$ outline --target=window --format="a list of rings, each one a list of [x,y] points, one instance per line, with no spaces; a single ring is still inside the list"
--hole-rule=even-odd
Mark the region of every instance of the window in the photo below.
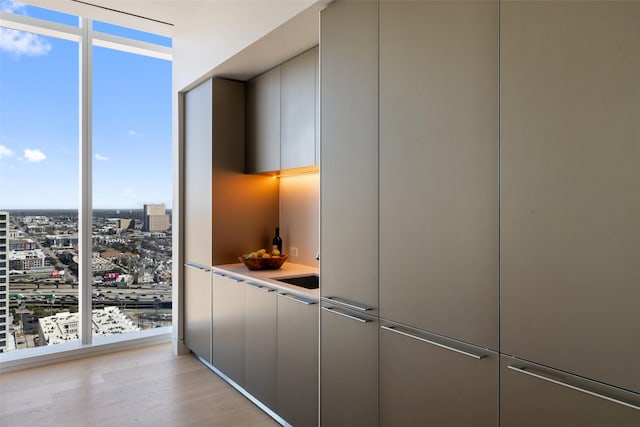
[[[159,236],[143,229],[145,205],[164,204],[167,219],[171,213],[171,39],[5,0],[0,0],[3,13],[0,85],[0,231],[0,259],[10,260],[1,281],[9,284],[0,288],[0,307],[7,307],[15,320],[3,318],[0,328],[22,339],[1,341],[0,352],[30,347],[72,342],[92,344],[92,335],[110,335],[171,325],[171,232],[169,220]],[[142,298],[142,292],[159,297],[161,304]],[[81,290],[92,298],[81,298]]]

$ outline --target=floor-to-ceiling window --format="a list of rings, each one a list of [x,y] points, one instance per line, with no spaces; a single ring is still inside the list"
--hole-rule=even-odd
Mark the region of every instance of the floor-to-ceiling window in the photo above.
[[[4,293],[0,292],[0,315],[4,336],[2,352],[71,343],[90,344],[106,336],[118,335],[171,325],[171,39],[104,23],[2,0],[2,18],[0,32],[0,211],[6,212],[5,245],[0,245],[0,259],[4,264]]]

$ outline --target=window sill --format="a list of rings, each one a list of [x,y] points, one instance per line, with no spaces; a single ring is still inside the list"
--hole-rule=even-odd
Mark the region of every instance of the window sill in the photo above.
[[[78,342],[38,347],[30,349],[18,350],[0,354],[0,373],[4,373],[83,358],[142,347],[144,346],[171,342],[172,326],[158,328],[118,335],[103,337],[96,337],[91,345],[84,345]]]

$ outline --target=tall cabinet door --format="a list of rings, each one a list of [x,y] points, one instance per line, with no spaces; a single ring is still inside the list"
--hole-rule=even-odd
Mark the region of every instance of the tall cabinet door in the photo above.
[[[640,393],[640,371],[637,367],[640,350],[640,166],[640,98],[639,94],[640,58],[640,8],[638,2],[502,2],[502,258],[501,327],[503,352],[518,357]]]
[[[184,184],[183,188],[184,206],[184,238],[184,257],[186,262],[207,266],[211,266],[211,198],[212,150],[212,81],[208,80],[185,94],[184,99]]]
[[[381,321],[380,344],[380,426],[386,427],[405,426],[489,426],[494,427],[498,425],[498,354],[440,337]]]
[[[499,205],[498,152],[498,1],[447,2],[417,1],[382,1],[380,7],[380,315],[392,320],[497,350],[498,335],[498,213]]]
[[[335,2],[321,12],[321,89],[322,103],[321,136],[322,140],[321,209],[321,241],[322,297],[337,298],[369,308],[371,313],[377,312],[378,304],[378,136],[378,95],[377,2],[373,1]],[[354,254],[360,262],[353,262]]]

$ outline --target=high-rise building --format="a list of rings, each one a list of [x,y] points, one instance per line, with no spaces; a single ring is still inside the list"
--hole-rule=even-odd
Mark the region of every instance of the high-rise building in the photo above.
[[[144,218],[143,231],[147,231],[151,232],[156,231],[164,231],[168,230],[170,223],[169,216],[166,212],[165,204],[144,204]]]
[[[8,243],[9,219],[9,213],[5,211],[0,211],[0,352],[5,352],[7,348],[9,329],[8,318],[9,296],[8,285],[9,287],[8,274],[9,269],[8,266],[9,242]]]

